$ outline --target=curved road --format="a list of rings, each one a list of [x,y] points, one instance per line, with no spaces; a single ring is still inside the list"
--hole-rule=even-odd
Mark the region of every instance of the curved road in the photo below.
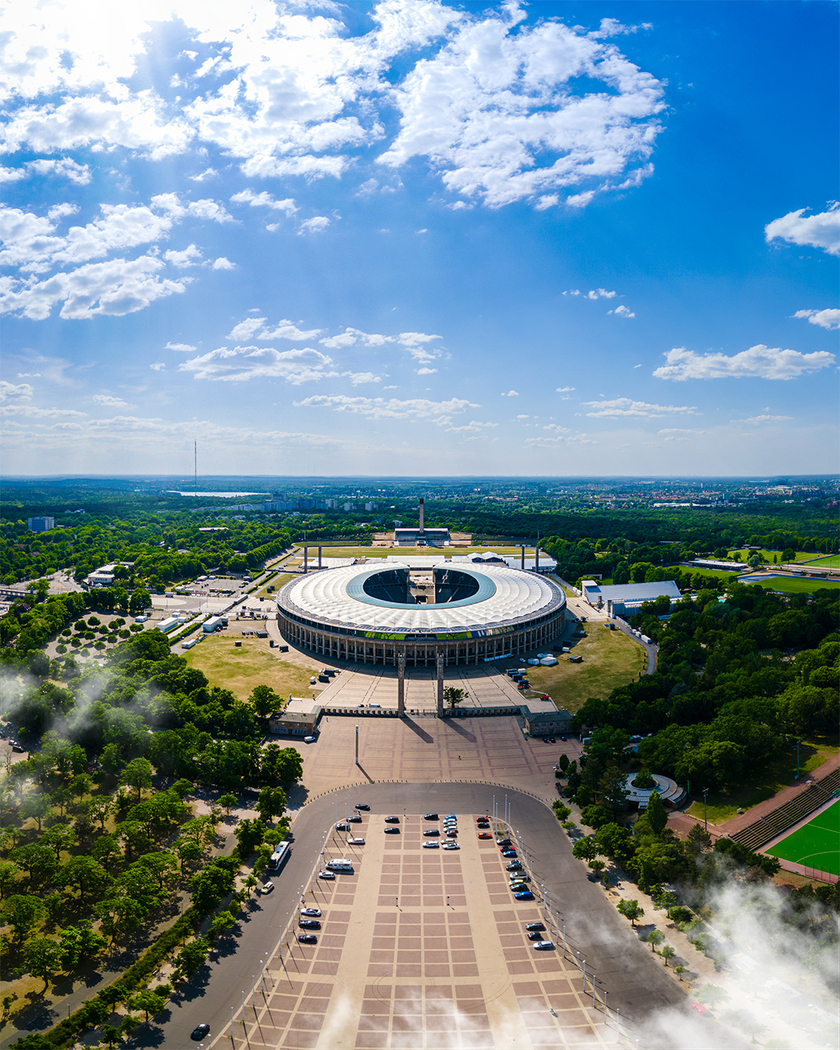
[[[610,1009],[620,1008],[622,1021],[638,1036],[640,1026],[658,1011],[673,1007],[691,1024],[686,996],[646,945],[638,939],[601,888],[589,879],[586,869],[571,854],[571,844],[548,806],[527,794],[485,784],[408,784],[384,783],[336,791],[307,805],[294,823],[294,848],[284,871],[274,879],[277,890],[270,896],[256,898],[245,913],[234,949],[210,960],[151,1026],[139,1028],[131,1045],[181,1050],[189,1045],[188,1033],[202,1021],[211,1025],[211,1035],[203,1046],[228,1047],[222,1033],[241,1003],[241,992],[259,972],[260,958],[271,955],[287,922],[299,905],[298,888],[308,883],[334,814],[361,799],[371,804],[372,815],[403,809],[409,817],[429,811],[469,813],[491,810],[494,793],[500,813],[505,796],[510,806],[510,820],[536,884],[542,886],[556,916],[565,924],[569,950],[580,952],[600,988],[608,989]],[[717,1024],[705,1021],[703,1046],[733,1047],[731,1031],[717,1042]],[[670,1050],[676,1045],[667,1034],[654,1040],[648,1032],[645,1045]]]

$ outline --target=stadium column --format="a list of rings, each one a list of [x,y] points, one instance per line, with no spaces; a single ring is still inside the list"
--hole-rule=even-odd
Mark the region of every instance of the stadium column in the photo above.
[[[444,686],[443,682],[444,656],[439,651],[436,655],[437,681],[437,717],[443,717],[444,709]]]
[[[403,717],[405,713],[405,671],[406,659],[405,652],[400,652],[398,656],[398,717]]]

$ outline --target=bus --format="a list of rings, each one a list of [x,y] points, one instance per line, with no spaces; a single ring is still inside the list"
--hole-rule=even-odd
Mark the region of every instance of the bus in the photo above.
[[[288,841],[283,841],[277,847],[272,854],[268,864],[268,870],[275,872],[280,871],[288,858],[291,851],[291,843]]]

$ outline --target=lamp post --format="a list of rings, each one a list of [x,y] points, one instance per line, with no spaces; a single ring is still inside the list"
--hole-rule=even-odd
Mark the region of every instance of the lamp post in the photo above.
[[[797,768],[795,780],[799,781],[800,775],[800,748],[801,740],[797,739]]]
[[[704,801],[704,829],[707,833],[708,828],[707,813],[707,797],[709,789],[708,787],[703,789]]]

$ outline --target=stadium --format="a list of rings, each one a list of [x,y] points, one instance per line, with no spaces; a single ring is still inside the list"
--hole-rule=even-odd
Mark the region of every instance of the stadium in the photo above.
[[[287,583],[278,596],[278,623],[286,640],[331,659],[396,666],[399,654],[404,653],[407,666],[434,666],[437,653],[443,654],[445,665],[475,664],[520,654],[551,644],[564,626],[566,599],[562,588],[538,574],[500,565],[484,565],[480,568],[434,564],[421,569],[389,560],[388,566],[353,565],[319,571]]]

